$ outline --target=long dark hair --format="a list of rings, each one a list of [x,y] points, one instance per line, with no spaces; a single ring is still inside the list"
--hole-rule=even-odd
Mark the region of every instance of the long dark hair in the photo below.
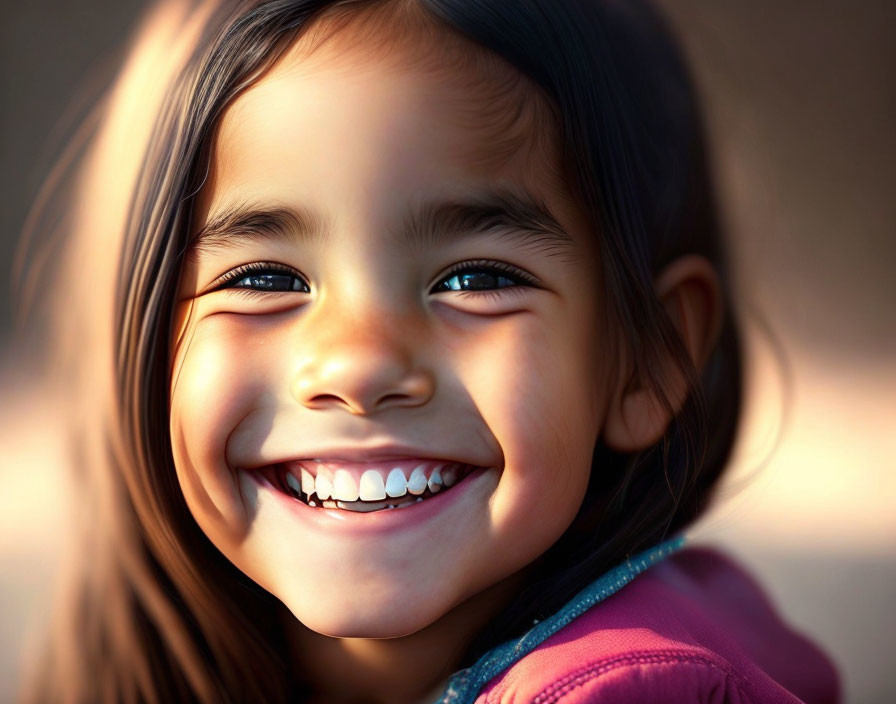
[[[108,410],[89,417],[100,447],[87,458],[92,468],[81,485],[94,514],[82,546],[91,559],[81,561],[45,664],[47,676],[32,678],[28,701],[287,701],[302,692],[284,658],[283,605],[229,563],[202,533],[190,515],[175,476],[168,431],[169,347],[175,293],[188,240],[194,197],[202,184],[216,121],[234,97],[259,78],[298,36],[325,18],[334,26],[363,12],[372,26],[426,27],[510,64],[550,101],[569,188],[588,217],[599,248],[611,314],[619,324],[638,375],[664,398],[660,362],[671,354],[690,381],[690,395],[659,443],[645,452],[625,456],[596,443],[587,495],[573,525],[530,569],[527,585],[470,645],[461,666],[550,613],[591,580],[615,564],[686,527],[706,508],[732,448],[740,410],[742,374],[737,325],[731,309],[727,270],[697,102],[678,49],[660,17],[645,2],[604,0],[281,0],[223,2],[206,12],[193,49],[167,93],[147,147],[123,231],[109,353],[113,371]],[[689,252],[707,257],[718,270],[727,304],[720,341],[699,375],[654,291],[653,278],[664,265]]]

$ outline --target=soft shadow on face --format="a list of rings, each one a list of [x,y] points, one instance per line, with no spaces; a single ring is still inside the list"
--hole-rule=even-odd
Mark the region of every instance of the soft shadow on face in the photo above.
[[[545,551],[567,529],[581,503],[609,392],[602,288],[591,229],[562,186],[553,138],[537,115],[535,94],[514,71],[477,76],[421,69],[413,47],[385,58],[341,41],[339,35],[308,57],[297,47],[227,109],[216,132],[209,178],[199,198],[197,227],[222,226],[190,255],[180,284],[176,331],[172,346],[171,435],[179,482],[198,525],[230,561],[280,600],[309,628],[328,635],[382,638],[410,634],[434,622],[469,597],[513,575]],[[285,460],[310,459],[319,447],[364,447],[397,440],[442,457],[495,468],[473,484],[451,488],[459,497],[425,519],[371,531],[320,520],[323,509],[310,509],[254,481],[260,467]],[[406,227],[446,204],[494,202],[496,193],[539,205],[554,217],[567,243],[548,242],[538,220],[509,225],[497,216],[480,231],[461,218],[443,239]],[[234,287],[245,271],[224,286],[221,276],[256,263],[296,282],[297,290],[268,291]],[[490,281],[489,290],[450,290],[466,274],[470,281]],[[482,273],[483,263],[507,266],[502,278]],[[231,218],[238,209],[254,209],[255,221]],[[529,101],[522,113],[507,106],[524,94]]]

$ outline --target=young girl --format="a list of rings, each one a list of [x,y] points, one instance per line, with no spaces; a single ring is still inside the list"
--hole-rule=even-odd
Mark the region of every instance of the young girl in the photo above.
[[[92,407],[78,407],[78,487],[87,530],[43,668],[26,689],[26,701],[377,702],[837,702],[837,674],[823,653],[785,625],[743,570],[712,549],[682,548],[682,530],[705,510],[730,452],[738,419],[741,379],[737,331],[695,100],[677,52],[658,17],[641,2],[534,0],[484,3],[471,0],[224,0],[190,8],[167,2],[147,23],[157,33],[176,23],[178,41],[154,68],[173,77],[156,106],[150,94],[124,99],[145,74],[132,68],[118,85],[94,161],[89,162],[85,194],[107,182],[114,162],[117,184],[130,184],[124,143],[141,154],[120,228],[114,200],[82,210],[71,275],[87,286],[97,327],[68,371],[88,370]]]

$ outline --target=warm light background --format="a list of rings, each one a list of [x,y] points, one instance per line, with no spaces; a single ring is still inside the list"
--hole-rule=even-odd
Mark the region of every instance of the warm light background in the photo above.
[[[896,45],[891,41],[896,5],[884,0],[752,1],[662,0],[683,40],[704,98],[722,200],[737,265],[738,288],[748,352],[748,400],[736,459],[715,507],[691,533],[695,541],[719,543],[752,569],[791,624],[822,643],[842,668],[849,702],[885,704],[896,700],[891,643],[896,632],[896,451],[891,433],[896,431],[896,276],[896,134]],[[7,279],[12,242],[59,145],[48,138],[66,106],[104,75],[142,3],[111,0],[68,2],[7,3],[0,11],[0,69],[2,104],[0,135],[0,270]],[[0,700],[11,700],[23,648],[45,618],[51,578],[67,532],[65,489],[59,436],[52,419],[67,389],[39,386],[23,375],[21,363],[7,360],[0,375]],[[8,305],[0,316],[0,340],[10,356]],[[767,337],[763,321],[775,332]]]

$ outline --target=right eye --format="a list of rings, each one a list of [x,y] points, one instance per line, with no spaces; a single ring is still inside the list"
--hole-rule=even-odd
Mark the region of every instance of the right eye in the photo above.
[[[272,262],[260,262],[240,266],[223,275],[214,290],[233,289],[249,294],[258,294],[282,292],[299,292],[310,293],[310,288],[303,278],[293,269],[284,265]]]

